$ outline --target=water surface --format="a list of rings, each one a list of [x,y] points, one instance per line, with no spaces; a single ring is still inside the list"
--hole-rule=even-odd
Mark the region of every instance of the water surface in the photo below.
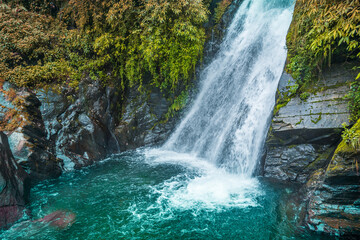
[[[297,227],[283,214],[284,200],[294,190],[289,187],[277,186],[257,178],[251,179],[229,173],[201,159],[197,159],[189,155],[154,149],[145,149],[117,155],[84,169],[67,173],[55,180],[46,181],[34,188],[31,195],[31,207],[33,219],[40,218],[56,210],[67,210],[76,214],[76,222],[68,229],[58,230],[44,224],[32,224],[21,222],[0,234],[0,239],[165,239],[302,239],[311,236]],[[315,235],[311,239],[317,239]]]

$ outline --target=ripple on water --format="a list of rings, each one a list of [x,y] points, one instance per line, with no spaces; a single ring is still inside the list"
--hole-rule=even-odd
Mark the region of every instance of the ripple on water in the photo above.
[[[282,190],[274,188],[257,179],[250,179],[231,174],[208,163],[203,160],[186,155],[147,149],[139,151],[135,151],[116,156],[90,167],[74,172],[65,174],[59,179],[47,181],[35,187],[31,193],[33,219],[37,219],[57,210],[68,210],[76,214],[76,222],[68,229],[60,231],[43,224],[27,222],[20,223],[8,230],[0,233],[0,239],[185,239],[287,239],[294,239],[292,227],[285,224],[278,210]],[[288,231],[286,236],[278,229],[281,223]]]

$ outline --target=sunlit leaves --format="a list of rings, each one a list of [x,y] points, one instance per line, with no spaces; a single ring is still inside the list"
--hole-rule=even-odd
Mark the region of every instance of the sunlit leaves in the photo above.
[[[332,62],[339,54],[349,59],[359,58],[360,47],[359,43],[360,39],[360,2],[357,0],[340,1],[336,0],[298,0],[294,14],[294,19],[289,32],[287,40],[287,44],[289,49],[289,63],[286,67],[300,83],[312,81],[316,78],[316,74],[326,65],[330,66]]]
[[[149,0],[137,1],[127,0],[115,4],[110,9],[107,15],[107,21],[108,25],[107,32],[95,40],[95,50],[102,58],[101,62],[105,64],[107,60],[114,68],[118,76],[122,77],[123,81],[127,80],[130,86],[138,85],[141,89],[144,74],[150,73],[152,77],[152,84],[161,89],[170,91],[176,88],[179,83],[179,79],[184,80],[183,84],[186,84],[202,52],[205,39],[205,33],[202,25],[207,19],[208,12],[201,0],[182,0],[178,1],[172,0]]]

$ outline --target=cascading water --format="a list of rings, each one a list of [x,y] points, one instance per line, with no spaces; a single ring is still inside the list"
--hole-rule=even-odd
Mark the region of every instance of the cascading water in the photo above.
[[[261,148],[265,140],[268,120],[274,105],[275,92],[284,66],[286,56],[285,43],[285,38],[290,22],[292,14],[288,1],[270,0],[245,0],[240,7],[227,31],[227,34],[221,46],[218,54],[200,75],[201,86],[199,93],[192,106],[174,133],[164,146],[165,149],[189,154],[206,159],[208,161],[224,168],[228,171],[248,176],[252,175],[258,161]]]
[[[143,149],[114,156],[93,166],[80,171],[67,173],[57,180],[52,180],[36,186],[32,191],[32,208],[33,219],[40,218],[54,211],[66,209],[76,213],[76,223],[65,231],[59,231],[37,221],[23,221],[6,231],[0,233],[0,239],[214,239],[304,239],[302,234],[297,238],[292,225],[278,210],[282,207],[280,196],[288,194],[292,189],[284,190],[252,176],[255,170],[266,133],[268,121],[273,107],[275,93],[286,57],[285,38],[292,16],[293,0],[243,0],[228,29],[224,40],[216,57],[201,73],[199,93],[181,122],[173,134],[162,148],[154,149]]]
[[[161,199],[165,199],[174,208],[195,208],[208,209],[226,206],[248,207],[257,205],[257,197],[262,195],[261,188],[257,179],[252,177],[260,156],[261,149],[264,143],[270,115],[274,105],[277,86],[282,73],[286,57],[285,39],[292,15],[292,0],[244,0],[235,15],[228,29],[224,40],[216,57],[202,72],[200,78],[200,87],[198,95],[175,131],[162,148],[146,150],[146,158],[152,163],[174,163],[198,170],[201,174],[190,177],[174,177],[158,187],[157,192],[162,194]]]

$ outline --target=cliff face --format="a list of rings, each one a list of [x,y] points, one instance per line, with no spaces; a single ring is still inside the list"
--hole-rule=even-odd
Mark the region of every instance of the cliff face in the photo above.
[[[280,108],[273,118],[271,125],[271,129],[267,141],[267,154],[264,169],[264,175],[267,177],[296,182],[305,183],[311,173],[326,164],[330,159],[335,148],[341,137],[342,124],[349,122],[349,113],[345,97],[349,90],[350,83],[355,79],[356,75],[351,70],[351,65],[335,65],[331,70],[327,70],[319,82],[314,89],[314,93],[309,94],[308,98],[303,100],[298,96],[291,97],[288,103]],[[286,95],[294,82],[290,75],[284,73],[279,86],[279,95]]]
[[[311,190],[307,209],[306,224],[311,230],[331,233],[342,236],[360,236],[360,185],[359,162],[360,157],[359,150],[351,147],[343,140],[337,148],[330,162],[326,168],[320,168],[316,171],[319,173],[317,180],[310,179],[307,184],[308,186],[312,185],[315,187]],[[359,132],[360,121],[354,126]]]
[[[28,200],[30,187],[28,174],[21,168],[15,160],[11,152],[7,137],[4,133],[0,132],[0,229],[8,227],[13,223],[20,219],[23,215],[25,209],[25,205]]]
[[[296,207],[302,210],[300,223],[312,231],[351,238],[359,235],[360,205],[360,178],[358,167],[358,150],[352,149],[349,144],[342,140],[343,123],[349,124],[350,113],[348,106],[349,99],[345,96],[349,93],[351,83],[355,81],[358,72],[354,69],[355,64],[346,62],[342,63],[332,63],[331,68],[325,68],[320,72],[318,80],[314,80],[306,89],[302,88],[302,95],[297,92],[299,80],[295,81],[290,75],[284,72],[278,87],[278,99],[266,144],[266,155],[263,167],[263,175],[268,178],[291,183],[301,184],[301,189],[294,198],[299,199]],[[357,129],[358,122],[353,128]]]

